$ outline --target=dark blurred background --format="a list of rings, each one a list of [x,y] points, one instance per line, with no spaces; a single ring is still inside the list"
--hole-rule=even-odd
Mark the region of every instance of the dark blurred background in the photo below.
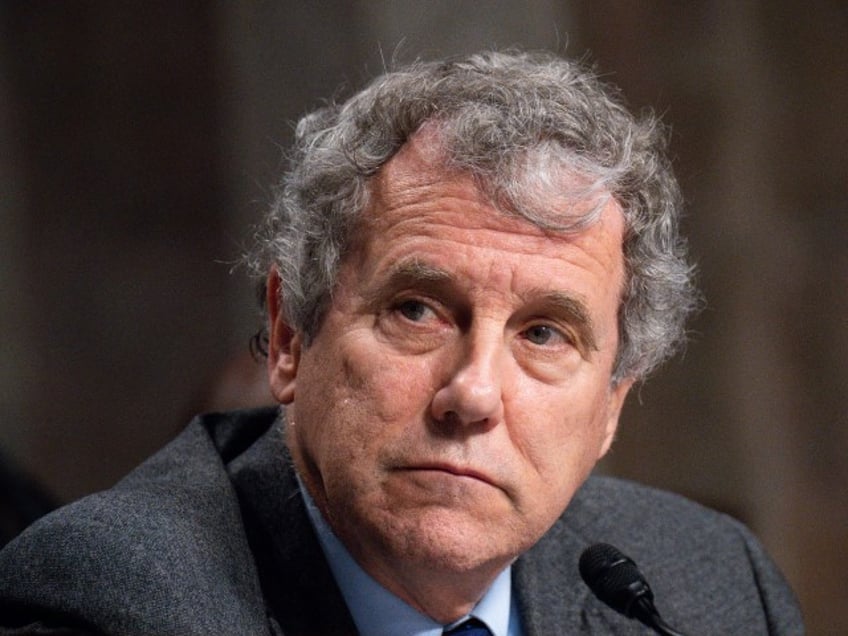
[[[709,304],[693,325],[690,348],[631,397],[618,442],[602,469],[685,494],[745,520],[766,543],[800,596],[811,634],[848,634],[848,402],[848,7],[842,0],[799,2],[771,0],[696,2],[530,1],[138,2],[85,1],[0,3],[0,443],[9,482],[1,502],[19,512],[18,526],[50,506],[108,486],[174,435],[193,412],[268,401],[263,369],[248,357],[248,340],[260,322],[251,284],[237,263],[269,199],[295,119],[330,95],[344,97],[395,58],[434,57],[493,47],[545,48],[594,60],[605,77],[621,86],[634,108],[654,107],[673,128],[673,154],[690,209],[685,222]],[[22,512],[14,498],[26,498],[32,508]]]

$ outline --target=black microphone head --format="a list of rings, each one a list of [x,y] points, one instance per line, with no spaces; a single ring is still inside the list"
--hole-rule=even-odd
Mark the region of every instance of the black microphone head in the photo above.
[[[634,617],[637,611],[636,602],[643,600],[652,605],[653,594],[647,582],[633,561],[612,545],[601,543],[590,545],[582,554],[579,561],[579,570],[582,578],[598,599],[617,611],[630,618]]]

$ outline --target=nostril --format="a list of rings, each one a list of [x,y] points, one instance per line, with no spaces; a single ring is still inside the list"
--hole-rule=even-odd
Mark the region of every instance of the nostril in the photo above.
[[[456,426],[462,423],[458,413],[455,411],[447,411],[443,416],[441,422],[447,425]]]
[[[467,420],[463,418],[461,414],[456,411],[447,411],[440,417],[434,417],[430,418],[429,427],[433,434],[439,437],[454,439],[458,439],[478,434],[487,430],[490,428],[490,424],[493,420],[487,418],[475,420]]]

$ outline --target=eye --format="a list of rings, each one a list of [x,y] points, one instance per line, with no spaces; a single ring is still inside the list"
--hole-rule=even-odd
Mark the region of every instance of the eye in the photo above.
[[[406,300],[397,305],[396,310],[405,318],[413,322],[418,322],[424,319],[428,313],[432,314],[434,312],[425,304],[417,300]]]
[[[570,341],[558,330],[548,325],[538,324],[527,328],[523,333],[524,337],[533,344],[541,346],[551,344],[559,344]]]

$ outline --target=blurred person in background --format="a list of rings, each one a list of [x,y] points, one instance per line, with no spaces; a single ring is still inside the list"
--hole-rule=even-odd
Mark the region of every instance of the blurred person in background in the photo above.
[[[25,472],[4,453],[0,451],[0,548],[32,523],[58,506],[58,499],[33,477]]]

